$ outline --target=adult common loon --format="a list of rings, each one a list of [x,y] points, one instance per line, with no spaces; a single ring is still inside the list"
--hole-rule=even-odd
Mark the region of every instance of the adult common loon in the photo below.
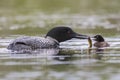
[[[8,46],[7,49],[14,51],[27,50],[32,50],[41,49],[45,48],[43,49],[52,48],[59,48],[59,43],[73,38],[84,39],[88,39],[88,36],[80,34],[77,33],[72,30],[71,28],[63,26],[59,26],[59,27],[52,28],[46,35],[45,37],[34,37],[30,36],[32,37],[28,36],[20,37],[11,42]]]

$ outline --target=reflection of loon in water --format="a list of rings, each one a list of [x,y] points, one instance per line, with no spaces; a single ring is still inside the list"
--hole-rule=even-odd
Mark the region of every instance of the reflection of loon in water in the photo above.
[[[95,41],[94,46],[98,49],[95,51],[101,52],[99,51],[104,51],[104,49],[100,49],[104,47],[109,47],[110,46],[101,35],[97,35],[95,36],[94,37],[94,38],[96,42]]]
[[[11,57],[20,58],[20,59],[27,58],[40,58],[52,60],[63,61],[69,61],[74,59],[74,57],[73,57],[75,53],[70,54],[72,53],[68,53],[70,52],[65,50],[59,49],[38,49],[40,50],[32,51],[25,51],[27,52],[23,51],[25,52],[21,51],[17,51],[11,52]]]
[[[10,44],[8,47],[8,49],[14,51],[29,50],[45,49],[52,48],[59,48],[59,43],[73,38],[86,39],[88,38],[88,36],[79,34],[74,32],[71,28],[62,26],[58,27],[56,27],[50,30],[45,37],[46,38],[40,37],[21,37],[16,39],[11,43]]]

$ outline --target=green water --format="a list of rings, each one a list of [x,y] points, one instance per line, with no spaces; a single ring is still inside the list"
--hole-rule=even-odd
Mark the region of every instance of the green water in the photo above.
[[[120,80],[120,69],[119,71],[120,63],[120,0],[0,0],[0,80]],[[43,36],[52,28],[57,26],[59,25],[63,25],[71,27],[73,30],[79,33],[90,35],[94,35],[99,34],[103,35],[108,42],[111,46],[107,48],[105,48],[105,51],[100,54],[96,54],[93,47],[93,49],[89,55],[88,52],[88,44],[87,40],[72,40],[65,42],[61,43],[61,48],[63,48],[63,51],[53,50],[42,50],[38,52],[36,53],[38,54],[13,54],[9,51],[6,48],[12,40],[13,40],[17,37],[24,36],[22,35],[37,36]],[[54,55],[53,54],[59,54],[57,55],[52,56]]]

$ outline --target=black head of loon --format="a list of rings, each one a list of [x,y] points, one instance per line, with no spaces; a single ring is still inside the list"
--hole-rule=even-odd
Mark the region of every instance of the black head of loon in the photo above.
[[[79,34],[75,32],[70,28],[69,27],[59,26],[61,27],[56,27],[52,29],[47,33],[46,37],[48,37],[48,36],[52,38],[57,40],[58,42],[62,42],[73,38],[84,39],[88,39],[88,36],[86,35]]]

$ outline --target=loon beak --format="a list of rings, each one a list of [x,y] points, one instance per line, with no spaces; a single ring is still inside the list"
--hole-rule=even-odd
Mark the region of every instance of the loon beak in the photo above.
[[[89,36],[76,33],[75,34],[74,38],[83,39],[88,39],[89,37]]]
[[[95,40],[97,39],[93,36],[89,37],[93,40]]]

